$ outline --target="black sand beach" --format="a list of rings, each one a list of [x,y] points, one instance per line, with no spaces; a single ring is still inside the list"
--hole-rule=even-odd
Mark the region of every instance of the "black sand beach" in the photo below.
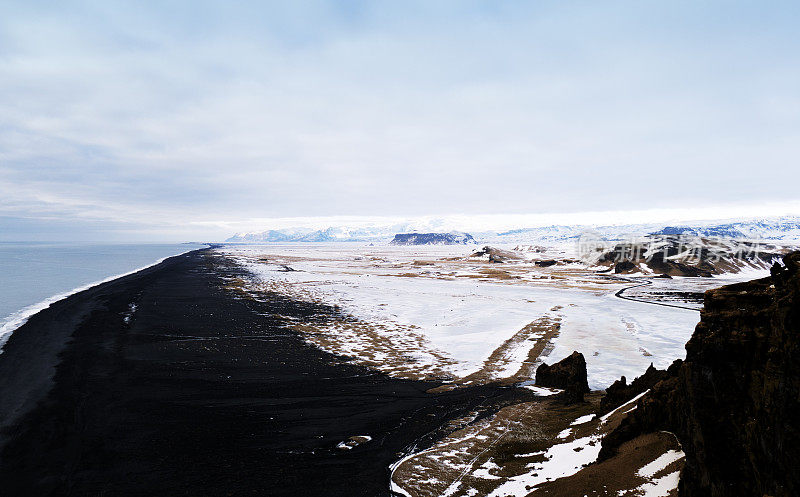
[[[435,395],[425,392],[437,384],[399,380],[348,363],[305,344],[300,337],[284,326],[284,316],[301,318],[333,311],[276,297],[264,302],[237,298],[223,287],[222,274],[233,275],[236,270],[202,250],[169,259],[156,266],[71,296],[36,315],[13,334],[0,357],[0,492],[3,496],[237,495],[372,496],[389,494],[388,466],[413,442],[425,443],[445,422],[482,406],[502,405],[523,392],[489,386]],[[348,451],[335,448],[338,443],[356,435],[370,435],[373,440]]]

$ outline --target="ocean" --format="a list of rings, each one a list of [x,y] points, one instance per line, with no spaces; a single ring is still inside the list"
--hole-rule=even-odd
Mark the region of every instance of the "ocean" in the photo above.
[[[154,264],[165,258],[206,246],[189,244],[101,244],[79,243],[5,242],[0,242],[0,351],[14,330],[23,324],[30,316],[54,302],[76,292],[103,282]]]

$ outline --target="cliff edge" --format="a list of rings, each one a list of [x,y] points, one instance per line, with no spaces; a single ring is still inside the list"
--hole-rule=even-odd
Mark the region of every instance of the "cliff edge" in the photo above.
[[[685,467],[681,474],[679,495],[686,497],[705,496],[759,496],[786,497],[800,495],[800,366],[800,251],[785,255],[782,264],[773,265],[770,277],[708,291],[705,297],[701,320],[686,347],[686,361],[678,361],[670,367],[668,377],[654,385],[622,423],[603,440],[599,461],[614,456],[621,444],[640,435],[665,430],[676,434],[686,455]]]

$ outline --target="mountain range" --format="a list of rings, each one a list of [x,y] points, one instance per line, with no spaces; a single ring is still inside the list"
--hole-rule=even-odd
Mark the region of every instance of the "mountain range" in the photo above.
[[[510,230],[496,231],[490,230],[470,231],[457,226],[451,226],[440,219],[430,219],[423,222],[403,222],[391,224],[349,225],[331,226],[320,229],[296,227],[237,233],[224,241],[232,243],[305,242],[364,242],[387,243],[400,233],[436,233],[469,232],[477,243],[534,243],[568,241],[582,236],[589,232],[604,239],[617,240],[627,237],[654,234],[672,235],[677,234],[710,237],[744,238],[786,242],[800,242],[800,216],[784,216],[783,217],[743,220],[716,220],[698,221],[676,224],[654,224],[558,225],[531,227],[522,227]]]

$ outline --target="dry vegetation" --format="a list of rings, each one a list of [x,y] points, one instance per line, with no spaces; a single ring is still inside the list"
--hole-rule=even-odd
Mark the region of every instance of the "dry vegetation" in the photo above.
[[[572,427],[573,420],[594,413],[602,394],[594,393],[587,396],[587,403],[566,406],[549,398],[506,407],[491,417],[455,430],[431,448],[409,457],[393,469],[392,481],[414,497],[488,495],[506,480],[529,475],[533,464],[545,462],[544,453],[555,444],[566,444],[580,439],[589,440],[587,447],[599,444],[602,435],[614,429],[632,406],[626,405],[605,419],[596,418]],[[652,480],[680,470],[683,463],[682,458],[671,463],[648,478],[641,477],[636,471],[670,450],[680,451],[680,446],[670,433],[656,433],[637,438],[623,445],[618,455],[600,464],[591,464],[567,477],[544,482],[527,489],[531,496],[571,497],[587,495],[612,497],[640,495],[640,486]]]

